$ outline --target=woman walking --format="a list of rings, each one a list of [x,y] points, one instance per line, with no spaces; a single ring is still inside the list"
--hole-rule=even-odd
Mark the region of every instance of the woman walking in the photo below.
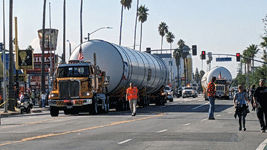
[[[242,86],[240,84],[238,87],[238,91],[235,95],[233,101],[234,105],[236,109],[235,115],[237,115],[239,119],[239,131],[242,131],[242,120],[243,122],[243,131],[246,131],[245,122],[246,122],[245,119],[247,115],[247,107],[246,102],[248,102],[248,98],[246,93],[244,91]]]

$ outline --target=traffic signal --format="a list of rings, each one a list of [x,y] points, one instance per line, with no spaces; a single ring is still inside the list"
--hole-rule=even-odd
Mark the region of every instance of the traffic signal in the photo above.
[[[192,45],[193,56],[197,55],[197,46],[196,45]]]
[[[240,53],[236,53],[236,61],[240,62]]]
[[[201,56],[202,61],[204,59],[206,59],[206,55],[205,51],[202,51]]]
[[[147,47],[146,50],[147,53],[151,54],[151,48],[149,47]]]

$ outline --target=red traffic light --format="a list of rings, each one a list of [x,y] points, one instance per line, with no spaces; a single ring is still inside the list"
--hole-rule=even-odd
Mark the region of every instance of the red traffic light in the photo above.
[[[240,53],[236,53],[236,61],[240,61]]]
[[[206,59],[206,56],[205,51],[202,51],[201,56],[202,61],[204,59]]]

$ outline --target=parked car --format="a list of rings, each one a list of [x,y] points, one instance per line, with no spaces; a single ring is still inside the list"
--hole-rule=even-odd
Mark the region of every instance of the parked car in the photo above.
[[[198,95],[196,90],[192,87],[184,87],[182,91],[182,96],[183,98],[190,97],[196,98]]]
[[[173,92],[171,88],[172,87],[166,86],[165,85],[164,92],[166,96],[166,99],[170,101],[171,102],[173,102]]]

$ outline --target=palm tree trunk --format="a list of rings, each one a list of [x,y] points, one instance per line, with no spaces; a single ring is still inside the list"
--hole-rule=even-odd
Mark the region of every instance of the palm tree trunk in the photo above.
[[[162,57],[162,53],[163,41],[163,37],[162,35],[161,46],[161,55]]]
[[[122,6],[121,13],[121,17],[120,30],[120,34],[119,41],[119,45],[121,45],[121,41],[122,29],[123,15],[123,4]]]
[[[14,88],[14,78],[13,69],[14,63],[13,48],[13,44],[12,29],[13,9],[13,0],[10,0],[10,5],[9,22],[9,91],[8,110],[13,111],[15,110],[15,97],[14,93],[15,95]]]
[[[138,11],[139,4],[139,0],[137,0],[137,7],[136,16],[135,25],[134,38],[134,45],[133,49],[135,49],[136,39],[136,35],[137,25]]]
[[[142,23],[141,21],[141,25],[140,38],[140,43],[139,50],[141,51],[142,38]]]

